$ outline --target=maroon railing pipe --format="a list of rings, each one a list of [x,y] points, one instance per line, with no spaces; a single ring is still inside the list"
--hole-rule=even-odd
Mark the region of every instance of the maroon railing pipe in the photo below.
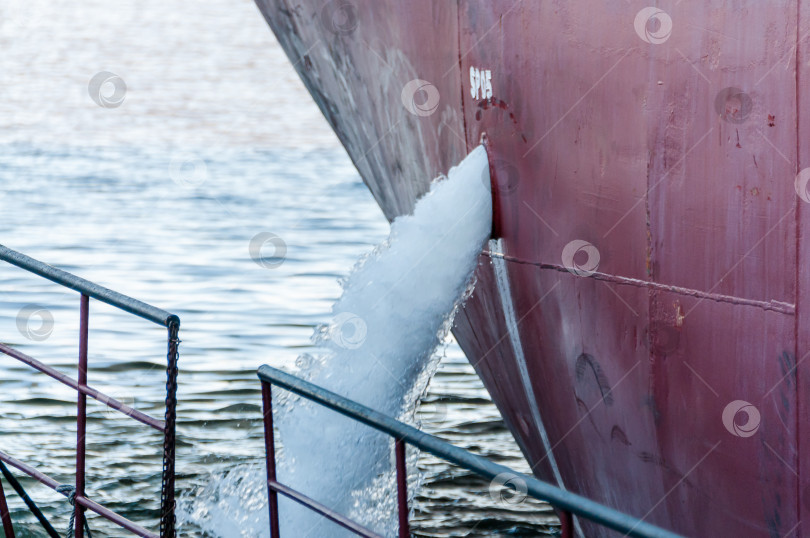
[[[164,422],[145,414],[91,387],[79,384],[79,382],[51,367],[23,353],[4,344],[0,343],[0,353],[20,361],[68,386],[93,398],[101,403],[161,432],[165,431]]]
[[[397,483],[398,510],[399,522],[399,538],[410,538],[409,521],[409,513],[407,489],[406,450],[406,443],[401,439],[395,439],[395,446],[396,471]]]
[[[0,518],[2,521],[5,537],[6,538],[15,538],[15,535],[9,509],[7,503],[2,484],[0,480]]]
[[[321,515],[342,527],[351,531],[356,535],[365,538],[383,538],[382,536],[360,525],[320,503],[301,493],[287,486],[276,481],[268,481],[268,487],[277,492],[304,506],[314,512]]]
[[[86,445],[85,441],[86,433],[86,395],[81,390],[78,394],[77,417],[77,445],[75,486],[76,498],[85,497],[85,477]],[[78,380],[79,386],[87,386],[88,349],[89,315],[89,296],[82,294],[80,305],[79,359],[78,364]],[[74,534],[75,538],[84,538],[84,508],[80,503],[76,503],[75,510],[76,514]]]
[[[276,462],[273,423],[272,400],[272,392],[271,385],[267,383],[262,383],[262,394],[264,425],[268,490],[268,501],[270,524],[271,538],[280,538],[278,503],[278,495],[276,490],[271,485],[276,482]]]
[[[51,489],[56,490],[56,488],[62,484],[51,477],[39,471],[35,468],[24,463],[12,457],[4,452],[0,451],[0,460],[28,475]]]
[[[574,531],[573,518],[571,512],[561,511],[559,515],[560,515],[561,527],[561,538],[574,538],[575,534]]]
[[[82,508],[86,508],[115,523],[119,526],[142,538],[160,538],[160,536],[145,529],[105,507],[85,497],[76,495],[75,500],[76,504]]]
[[[147,530],[101,505],[86,498],[77,496],[75,502],[81,506],[83,506],[108,519],[119,526],[128,530],[139,536],[147,538],[159,538],[158,535]],[[57,480],[14,458],[4,452],[0,451],[0,460],[15,468],[33,478],[48,487],[54,490],[61,485]],[[66,496],[66,493],[59,492]]]

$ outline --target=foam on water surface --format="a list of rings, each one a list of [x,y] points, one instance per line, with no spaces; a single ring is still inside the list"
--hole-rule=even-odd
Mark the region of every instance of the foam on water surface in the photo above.
[[[492,213],[488,163],[485,149],[479,146],[444,178],[434,181],[429,192],[417,202],[413,214],[399,217],[391,225],[390,236],[369,255],[360,260],[343,285],[343,294],[333,306],[333,322],[318,329],[314,338],[323,353],[299,357],[297,375],[386,414],[409,420],[436,364],[435,350],[450,329],[456,308],[470,290],[477,258],[490,234]],[[396,534],[396,503],[391,438],[300,398],[281,396],[278,388],[273,396],[283,404],[276,406],[280,449],[279,480],[384,535]],[[268,535],[266,503],[247,502],[263,489],[264,470],[253,467],[215,481],[193,498],[185,500],[180,520],[195,521],[215,536],[233,536],[235,531],[245,536]],[[281,497],[282,533],[288,536],[340,536],[341,528]]]

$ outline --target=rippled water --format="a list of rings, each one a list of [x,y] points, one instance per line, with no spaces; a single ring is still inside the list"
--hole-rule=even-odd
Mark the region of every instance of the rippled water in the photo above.
[[[386,236],[389,226],[250,1],[213,0],[209,2],[0,0],[0,243],[181,315],[182,320],[178,425],[178,490],[186,495],[247,465],[263,466],[257,366],[266,363],[286,368],[311,347],[312,329],[329,320],[331,304],[340,293],[339,278],[346,276],[357,258]],[[62,482],[72,482],[75,393],[9,359],[0,356],[0,449],[38,466]],[[89,400],[88,496],[141,523],[155,526],[160,477],[160,437]],[[539,503],[512,504],[491,499],[487,484],[422,455],[419,466],[425,478],[415,502],[414,531],[423,536],[534,535],[553,528],[553,515]],[[144,412],[161,415],[165,352],[165,332],[143,321],[91,302],[90,383]],[[74,376],[77,350],[78,295],[0,263],[0,339]],[[506,464],[526,469],[517,447],[456,344],[450,343],[421,413],[426,430]],[[288,244],[285,262],[269,270],[252,261],[247,249],[251,238],[262,231],[277,234]],[[88,82],[102,70],[116,74],[126,85],[124,100],[118,107],[102,108],[88,94]],[[63,497],[29,480],[23,482],[59,528],[66,528],[69,508]],[[12,494],[12,507],[21,537],[43,534]],[[27,305],[42,305],[53,321],[40,329],[37,315],[20,331],[17,314]],[[90,519],[96,535],[122,535],[97,518]],[[201,534],[188,523],[180,534]]]

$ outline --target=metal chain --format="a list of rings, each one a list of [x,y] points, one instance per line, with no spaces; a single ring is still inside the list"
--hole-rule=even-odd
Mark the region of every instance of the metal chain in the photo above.
[[[161,497],[161,508],[160,535],[164,538],[175,538],[175,462],[177,387],[178,368],[179,320],[169,322],[168,332],[167,381],[166,385],[164,446]]]
[[[65,484],[57,486],[56,491],[63,494],[67,494],[68,501],[73,507],[70,517],[69,525],[67,533],[67,538],[73,538],[75,529],[75,519],[77,509],[75,503],[76,488],[72,485]],[[91,532],[86,518],[81,514],[87,538],[92,538]]]

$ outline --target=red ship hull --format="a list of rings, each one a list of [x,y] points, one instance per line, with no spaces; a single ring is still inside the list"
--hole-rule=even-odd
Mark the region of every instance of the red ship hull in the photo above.
[[[662,11],[624,3],[415,0],[404,2],[373,0],[256,0],[263,14],[388,218],[409,212],[432,178],[459,162],[486,134],[494,185],[494,241],[480,259],[475,292],[456,319],[455,335],[495,401],[537,475],[600,502],[689,536],[800,536],[810,520],[810,459],[799,457],[810,436],[808,338],[808,208],[793,180],[810,161],[808,97],[801,84],[806,75],[810,7],[794,1],[770,5],[745,1],[673,2]],[[579,521],[587,537],[605,532]]]

